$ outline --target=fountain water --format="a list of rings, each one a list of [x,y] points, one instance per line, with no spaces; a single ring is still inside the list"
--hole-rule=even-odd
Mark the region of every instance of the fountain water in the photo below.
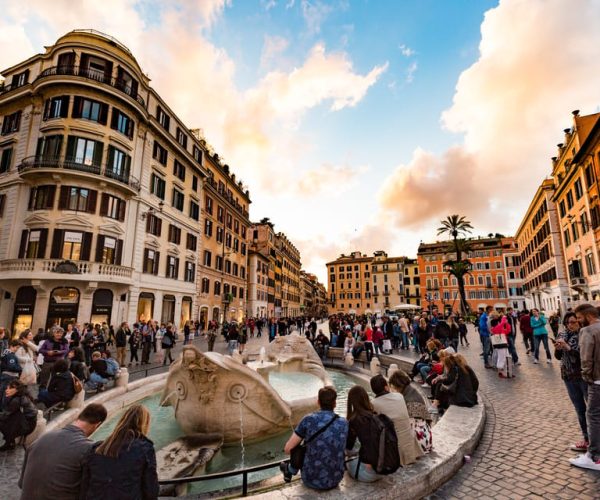
[[[165,397],[160,401],[160,406],[165,406],[165,403],[169,401],[171,397],[178,394],[178,389],[176,389],[171,392]]]
[[[259,361],[261,365],[264,365],[266,351],[264,346],[263,345],[260,349],[259,354]]]
[[[243,469],[245,468],[245,454],[244,437],[243,414],[243,403],[241,399],[239,403],[240,413],[240,437],[241,459],[241,464],[240,468]]]

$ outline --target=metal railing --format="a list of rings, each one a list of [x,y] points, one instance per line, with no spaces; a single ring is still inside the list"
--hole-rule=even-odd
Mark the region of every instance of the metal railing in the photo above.
[[[59,157],[39,156],[33,156],[24,158],[18,168],[18,172],[24,172],[38,168],[47,168],[72,170],[99,175],[115,180],[130,187],[136,191],[140,191],[140,183],[138,179],[132,176],[115,172],[109,165],[87,164],[81,159],[63,159]]]
[[[38,75],[36,81],[47,77],[60,75],[77,76],[98,82],[112,87],[127,95],[138,102],[142,107],[146,108],[146,102],[126,80],[119,78],[115,78],[101,71],[90,68],[82,67],[75,65],[64,65],[62,66],[56,66],[48,68]]]

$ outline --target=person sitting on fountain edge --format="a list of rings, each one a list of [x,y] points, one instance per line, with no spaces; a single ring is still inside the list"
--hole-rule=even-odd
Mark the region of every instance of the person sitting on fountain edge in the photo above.
[[[344,475],[345,446],[348,433],[348,424],[347,420],[336,415],[334,411],[336,404],[337,394],[334,388],[329,385],[320,389],[318,395],[318,403],[320,410],[304,417],[296,428],[286,444],[284,450],[286,454],[290,454],[292,449],[305,440],[306,450],[301,477],[305,486],[318,490],[327,490],[337,487]],[[286,462],[282,462],[280,466],[286,482],[290,482],[292,477],[298,472]]]

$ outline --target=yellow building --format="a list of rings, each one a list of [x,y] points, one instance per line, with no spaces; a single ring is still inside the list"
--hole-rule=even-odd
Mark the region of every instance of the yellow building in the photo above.
[[[248,191],[230,170],[228,165],[222,163],[216,153],[206,153],[204,157],[204,165],[209,174],[205,184],[204,201],[202,211],[202,221],[204,238],[202,252],[199,258],[198,283],[199,319],[205,327],[207,321],[213,319],[219,321],[230,320],[242,321],[246,313],[246,292],[248,276],[248,246],[247,241],[250,224],[248,210],[251,202]],[[206,147],[206,142],[201,139],[201,143]]]
[[[535,307],[539,309],[551,312],[560,310],[564,312],[565,308],[570,306],[570,293],[561,239],[561,228],[556,206],[554,202],[555,187],[553,179],[545,179],[537,190],[515,235],[520,253],[521,266],[523,270],[523,288],[527,308]]]
[[[375,313],[384,313],[398,305],[405,303],[404,268],[405,257],[389,257],[385,251],[375,251],[371,265],[373,308]]]
[[[149,84],[149,80],[130,51],[114,38],[91,30],[73,30],[40,53],[1,72],[6,81],[0,88],[0,208],[0,324],[18,333],[25,328],[38,329],[60,324],[108,321],[112,324],[151,318],[181,327],[185,321],[197,317],[196,288],[197,256],[203,242],[199,224],[203,179],[209,174],[202,161],[204,147]]]
[[[328,279],[328,288],[330,308],[330,314],[360,314],[374,313],[374,307],[372,291],[371,264],[374,258],[356,251],[348,255],[342,255],[335,260],[327,263]]]
[[[281,289],[282,311],[283,317],[296,317],[301,315],[300,302],[300,277],[301,265],[300,254],[298,250],[286,236],[285,234],[280,232],[276,236],[276,247],[278,251],[281,273]]]
[[[564,130],[564,143],[558,144],[558,154],[553,159],[554,196],[553,201],[557,206],[558,220],[568,275],[572,305],[579,302],[600,301],[600,259],[597,234],[600,227],[600,221],[598,217],[598,188],[597,183],[598,173],[595,165],[598,157],[593,155],[599,147],[597,137],[590,133],[598,129],[600,121],[600,113],[584,116],[575,111],[573,115],[573,127]],[[585,152],[581,152],[582,144],[586,144]]]

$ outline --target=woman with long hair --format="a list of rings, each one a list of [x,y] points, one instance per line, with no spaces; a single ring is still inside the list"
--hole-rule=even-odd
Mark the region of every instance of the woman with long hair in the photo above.
[[[154,445],[147,437],[150,424],[150,415],[147,409],[142,405],[133,405],[123,414],[112,433],[102,442],[96,445],[84,463],[82,483],[82,498],[89,500],[149,500],[158,498],[159,489]]]
[[[478,404],[477,392],[479,387],[479,382],[472,368],[467,364],[466,359],[459,353],[444,358],[444,367],[447,372],[447,375],[439,390],[444,395],[444,399],[439,399],[438,409],[445,410],[450,405],[466,407],[471,407]]]
[[[31,397],[25,384],[19,380],[13,379],[8,384],[2,399],[2,404],[0,408],[0,433],[2,433],[4,438],[4,445],[0,447],[0,451],[5,451],[15,449],[15,441],[17,437],[29,435],[36,428],[37,416],[38,412],[34,405]]]
[[[38,346],[33,343],[33,334],[30,329],[25,329],[19,336],[20,345],[15,353],[16,356],[22,369],[20,376],[20,380],[26,385],[32,385],[36,384],[37,380],[38,366],[36,362],[37,358]]]
[[[372,427],[370,420],[376,417],[375,412],[370,400],[367,392],[363,387],[356,385],[350,389],[348,393],[347,412],[347,419],[349,423],[349,431],[346,446],[347,453],[351,454],[357,439],[360,443],[359,455],[346,463],[346,467],[352,478],[362,482],[373,482],[379,480],[382,476],[377,474],[373,466],[378,460],[378,444],[374,440],[371,433],[369,431]]]

